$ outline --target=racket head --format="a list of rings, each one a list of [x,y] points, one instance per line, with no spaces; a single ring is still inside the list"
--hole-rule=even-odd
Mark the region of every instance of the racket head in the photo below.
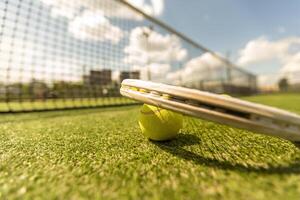
[[[167,109],[187,115],[239,128],[282,138],[292,141],[300,141],[300,116],[287,111],[259,104],[249,102],[231,97],[200,91],[198,90],[152,82],[132,79],[125,79],[122,83],[120,91],[122,95],[141,102]]]

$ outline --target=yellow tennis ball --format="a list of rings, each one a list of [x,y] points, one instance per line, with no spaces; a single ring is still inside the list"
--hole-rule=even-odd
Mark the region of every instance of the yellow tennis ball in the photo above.
[[[182,127],[183,122],[183,118],[182,115],[168,110],[149,105],[145,104],[144,104],[140,110],[139,119],[139,125],[143,134],[144,135],[148,138],[152,140],[158,141],[162,141],[169,140],[175,138],[177,134]]]
[[[171,97],[171,96],[167,94],[163,94],[162,97],[164,99],[170,99]]]
[[[221,96],[228,97],[232,98],[231,97],[231,96],[227,94],[221,94]]]
[[[130,87],[130,89],[134,91],[138,91],[138,88],[134,87]]]

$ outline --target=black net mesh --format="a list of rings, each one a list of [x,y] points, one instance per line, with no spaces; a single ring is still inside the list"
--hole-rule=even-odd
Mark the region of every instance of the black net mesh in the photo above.
[[[119,91],[120,84],[123,79],[130,78],[142,79],[179,85],[217,92],[252,92],[256,86],[255,76],[239,69],[177,32],[155,19],[143,13],[126,2],[121,0],[1,0],[0,5],[0,112],[8,112],[42,110],[129,104],[134,102],[120,96]]]

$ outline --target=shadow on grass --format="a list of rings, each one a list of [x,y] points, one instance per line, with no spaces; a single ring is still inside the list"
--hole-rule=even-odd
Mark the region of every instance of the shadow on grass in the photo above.
[[[154,144],[161,149],[181,159],[187,160],[199,165],[213,167],[220,169],[237,171],[242,172],[253,172],[265,174],[300,174],[300,160],[296,160],[292,163],[287,166],[271,166],[267,167],[251,166],[247,166],[237,163],[232,163],[228,161],[219,160],[211,158],[207,158],[200,155],[191,151],[185,149],[182,147],[193,145],[201,145],[201,140],[197,136],[189,134],[180,134],[176,139],[171,141],[162,142],[150,141]]]

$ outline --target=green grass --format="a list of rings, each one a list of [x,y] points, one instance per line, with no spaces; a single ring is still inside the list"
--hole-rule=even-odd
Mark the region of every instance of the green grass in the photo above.
[[[300,113],[300,94],[291,93],[288,93],[284,94],[279,94],[265,95],[261,95],[248,97],[244,98],[246,99],[253,102],[262,103],[272,106],[278,107],[281,108],[294,112]]]
[[[0,102],[0,112],[15,111],[46,110],[50,110],[66,108],[92,107],[100,106],[115,105],[128,104],[133,102],[133,101],[127,98],[121,97],[103,97],[101,98],[89,98],[67,99],[50,99],[46,100],[24,101],[19,102],[17,101],[12,101],[8,103],[4,102]]]
[[[2,115],[0,119],[0,199],[134,199],[266,199],[299,199],[300,193],[300,151],[292,143],[279,139],[261,135],[201,120],[186,117],[184,127],[176,140],[162,143],[152,142],[141,136],[137,123],[138,106],[129,107],[94,109],[10,115]],[[295,94],[248,97],[249,100],[283,108],[300,113],[300,94]]]

